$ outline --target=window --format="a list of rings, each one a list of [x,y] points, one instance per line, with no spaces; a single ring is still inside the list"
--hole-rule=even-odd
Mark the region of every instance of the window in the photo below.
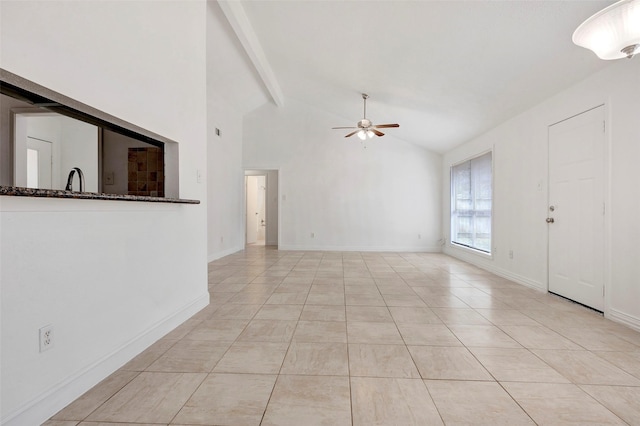
[[[451,167],[451,242],[460,245],[488,253],[491,253],[492,195],[492,152],[487,153]]]

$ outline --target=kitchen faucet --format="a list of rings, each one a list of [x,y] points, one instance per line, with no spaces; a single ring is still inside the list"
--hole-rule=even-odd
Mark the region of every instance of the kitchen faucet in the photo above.
[[[66,191],[72,191],[72,187],[73,179],[75,173],[77,170],[79,177],[79,182],[80,184],[79,188],[79,192],[83,192],[84,190],[84,184],[85,182],[83,173],[79,167],[74,167],[70,172],[68,176],[67,184],[65,188]]]

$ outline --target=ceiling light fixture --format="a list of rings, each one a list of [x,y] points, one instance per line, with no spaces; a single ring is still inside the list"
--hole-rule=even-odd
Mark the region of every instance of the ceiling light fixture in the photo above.
[[[374,132],[371,130],[363,129],[359,131],[358,130],[357,134],[360,139],[364,141],[364,140],[373,138],[373,136],[375,136]]]
[[[620,59],[625,57],[630,58],[640,52],[640,0],[621,0],[611,5],[590,17],[575,30],[572,39],[575,44],[591,50],[600,58],[606,60]]]

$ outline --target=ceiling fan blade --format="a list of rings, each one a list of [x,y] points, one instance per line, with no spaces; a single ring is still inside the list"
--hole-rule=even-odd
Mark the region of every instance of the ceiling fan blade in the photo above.
[[[374,127],[379,128],[395,128],[399,127],[399,124],[380,124],[378,125],[374,125]]]
[[[331,129],[355,129],[358,127],[351,126],[349,127],[334,127]]]
[[[379,137],[384,136],[385,134],[381,132],[374,128],[370,128],[371,131]]]
[[[345,138],[347,138],[354,135],[354,134],[358,133],[359,130],[357,130],[355,131],[350,133],[345,136]]]

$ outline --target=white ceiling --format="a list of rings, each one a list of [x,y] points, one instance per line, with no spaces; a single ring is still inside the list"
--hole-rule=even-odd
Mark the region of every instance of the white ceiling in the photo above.
[[[609,64],[600,60],[591,52],[572,44],[570,35],[582,21],[613,1],[480,1],[290,1],[241,1],[247,16],[285,97],[297,99],[345,118],[335,126],[353,126],[362,116],[361,92],[369,93],[367,117],[375,123],[400,123],[400,129],[388,129],[394,136],[438,152],[444,152],[490,129]]]

